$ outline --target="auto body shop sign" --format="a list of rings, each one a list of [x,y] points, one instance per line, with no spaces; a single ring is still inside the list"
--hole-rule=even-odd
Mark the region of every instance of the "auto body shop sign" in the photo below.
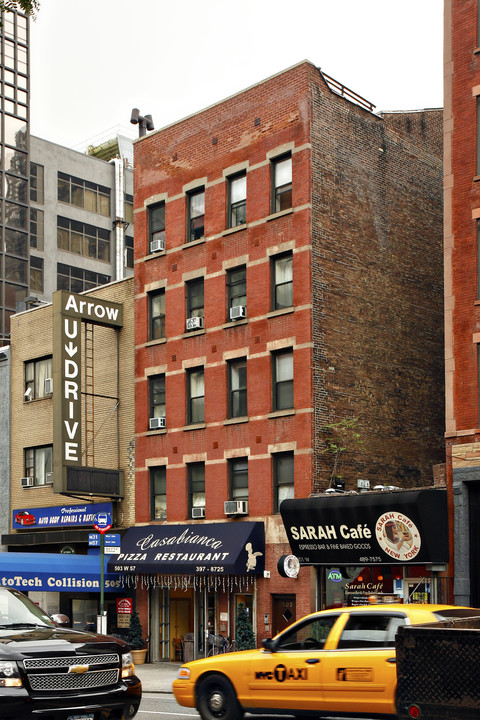
[[[358,495],[328,495],[296,500],[286,500],[282,502],[280,510],[292,551],[303,565],[318,565],[341,564],[349,565],[407,563],[448,563],[448,522],[446,489],[428,489],[426,490],[377,493],[365,493]]]

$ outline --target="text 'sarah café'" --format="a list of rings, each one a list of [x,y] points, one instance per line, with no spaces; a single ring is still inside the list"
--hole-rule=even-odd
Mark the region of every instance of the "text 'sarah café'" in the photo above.
[[[410,491],[367,492],[356,495],[344,494],[329,494],[302,499],[283,500],[280,510],[293,555],[297,557],[301,566],[315,566],[317,570],[316,578],[321,607],[325,608],[365,603],[373,593],[380,600],[396,602],[449,602],[449,580],[445,576],[449,559],[447,493],[443,487]]]

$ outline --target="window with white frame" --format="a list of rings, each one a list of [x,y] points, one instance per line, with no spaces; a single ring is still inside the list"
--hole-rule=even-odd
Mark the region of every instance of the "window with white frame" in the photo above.
[[[228,418],[244,417],[247,416],[247,362],[246,357],[229,361],[227,366],[228,372]]]
[[[287,308],[293,306],[293,267],[292,252],[271,257],[271,304],[272,310],[277,310]]]
[[[52,461],[53,445],[47,445],[49,446],[35,447],[25,449],[25,477],[34,477],[34,485],[41,486],[51,482],[52,465]]]
[[[283,211],[292,207],[292,158],[290,154],[273,159],[271,165],[272,191],[272,213]]]
[[[53,373],[52,357],[50,356],[45,358],[29,361],[25,363],[25,386],[24,397],[27,401],[48,396],[52,393]]]
[[[291,348],[284,350],[278,351],[272,354],[272,409],[276,411],[293,408],[294,404],[293,373],[293,351]]]
[[[229,500],[248,500],[248,459],[246,458],[237,458],[229,460]]]
[[[187,242],[192,242],[200,239],[204,237],[205,203],[205,192],[204,187],[191,192],[187,195],[188,221],[188,227]]]
[[[286,499],[290,499],[294,498],[294,453],[289,451],[272,455],[273,469],[273,489],[274,513],[279,513],[281,502]]]
[[[203,423],[205,416],[204,410],[205,400],[204,367],[189,368],[186,375],[187,383],[187,424]]]
[[[246,173],[243,172],[228,179],[228,227],[233,228],[246,223],[246,196],[247,186]]]

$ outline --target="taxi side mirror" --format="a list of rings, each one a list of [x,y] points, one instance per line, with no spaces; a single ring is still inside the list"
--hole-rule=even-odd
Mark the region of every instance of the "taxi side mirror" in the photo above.
[[[273,638],[266,638],[268,639],[263,639],[262,644],[265,649],[271,652],[275,652],[276,650],[277,643],[275,642]]]

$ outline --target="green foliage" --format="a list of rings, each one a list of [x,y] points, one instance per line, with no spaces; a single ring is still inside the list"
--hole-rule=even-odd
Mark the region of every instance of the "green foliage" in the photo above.
[[[0,12],[7,12],[16,10],[20,12],[35,18],[40,6],[39,0],[0,0]]]
[[[256,645],[255,637],[247,608],[244,603],[240,603],[238,607],[236,621],[236,633],[235,640],[236,650],[243,650],[254,649]]]
[[[132,650],[143,649],[146,644],[143,638],[143,631],[139,616],[135,608],[131,615],[127,641],[130,646]]]
[[[352,417],[350,418],[344,418],[339,421],[326,424],[323,428],[325,435],[324,441],[325,447],[319,451],[322,454],[330,454],[334,459],[331,477],[342,477],[336,472],[342,455],[345,452],[360,451],[364,449],[364,443],[357,428],[360,417]]]

